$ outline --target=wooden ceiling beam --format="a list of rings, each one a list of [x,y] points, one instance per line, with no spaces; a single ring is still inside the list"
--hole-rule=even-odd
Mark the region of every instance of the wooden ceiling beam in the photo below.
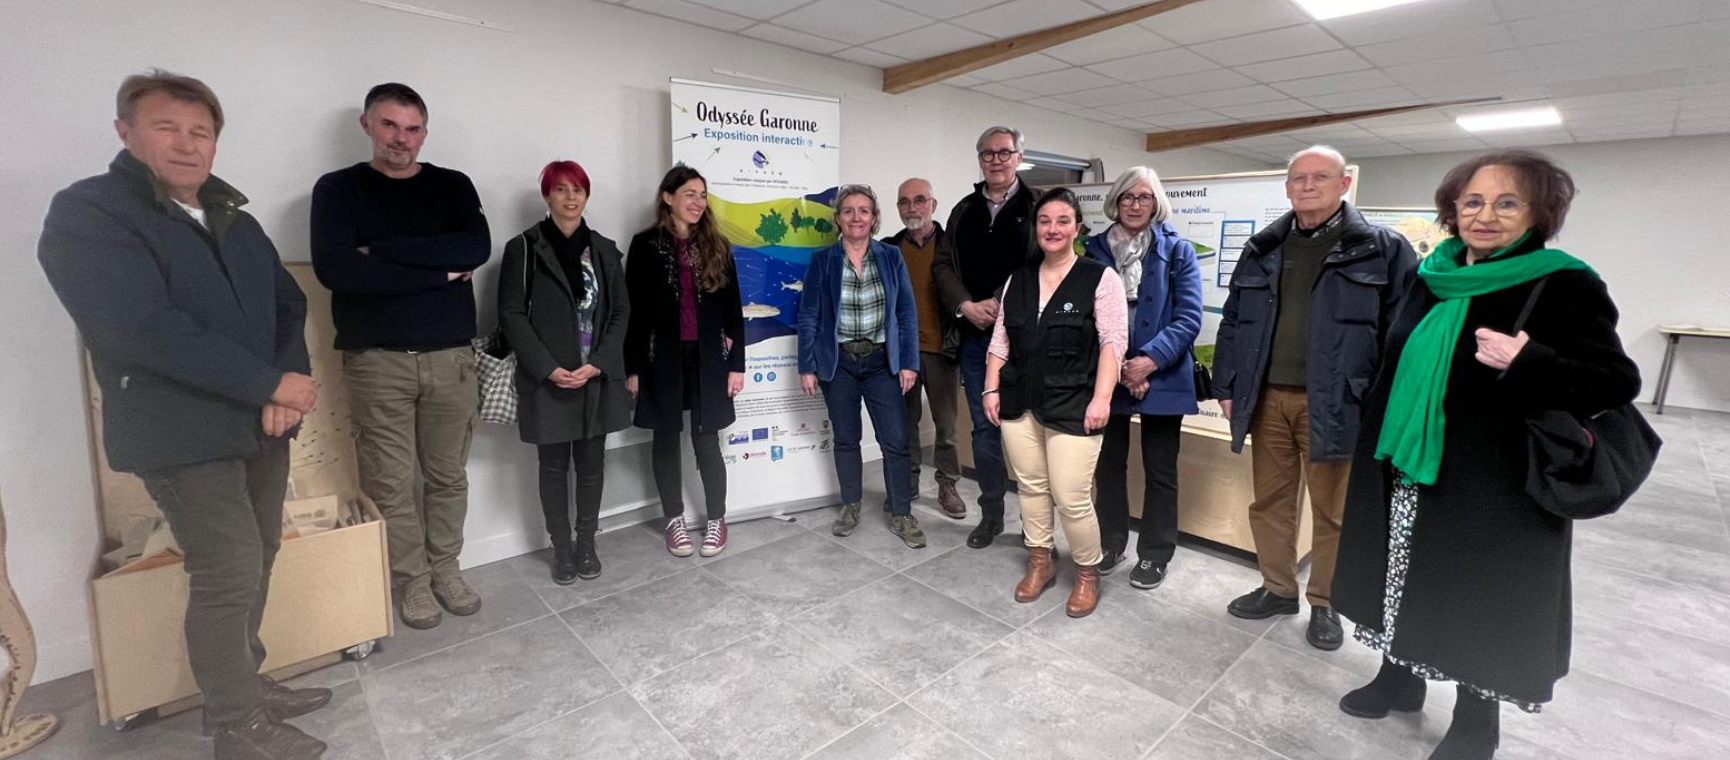
[[[965,49],[891,67],[884,70],[882,90],[891,94],[902,94],[924,86],[1145,19],[1196,3],[1203,0],[1160,0],[1095,17],[1028,33]]]
[[[1500,96],[1371,109],[1311,116],[1284,118],[1250,123],[1194,128],[1146,134],[1146,149],[1150,153],[1279,133],[1293,130],[1436,108],[1500,101]]]

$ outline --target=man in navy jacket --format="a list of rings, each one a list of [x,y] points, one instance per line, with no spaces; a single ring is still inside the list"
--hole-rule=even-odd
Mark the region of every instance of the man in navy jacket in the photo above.
[[[205,699],[205,727],[216,734],[215,755],[219,760],[317,758],[326,746],[281,720],[320,708],[332,698],[329,689],[288,689],[258,674],[266,654],[258,635],[279,540],[289,463],[289,439],[317,400],[303,333],[306,300],[257,221],[240,209],[246,197],[210,173],[223,116],[214,92],[197,79],[156,71],[127,78],[118,91],[116,129],[125,146],[104,174],[81,180],[54,196],[40,241],[39,258],[47,277],[81,332],[103,397],[104,444],[112,467],[140,475],[179,543],[191,581],[185,629],[191,669]]]

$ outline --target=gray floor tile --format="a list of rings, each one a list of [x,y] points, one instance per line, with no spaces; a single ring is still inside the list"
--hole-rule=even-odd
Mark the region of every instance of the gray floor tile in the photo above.
[[[1649,480],[1621,510],[1614,514],[1594,520],[1597,528],[1626,535],[1653,539],[1724,555],[1730,555],[1730,539],[1716,495],[1708,491],[1703,493],[1671,487]],[[1710,481],[1702,473],[1700,481],[1710,488]]]
[[[666,673],[632,686],[630,692],[696,758],[771,760],[801,758],[875,716],[895,702],[892,696],[800,634],[784,626],[777,626],[708,656],[706,677],[696,678],[681,672]]]
[[[1504,707],[1502,715],[1502,732],[1574,760],[1700,760],[1725,757],[1730,747],[1730,719],[1577,670],[1558,683],[1554,700],[1540,715],[1525,715]]]
[[[906,696],[1013,631],[1010,627],[901,575],[893,575],[792,618],[792,625],[899,697]]]
[[[1221,760],[1227,758],[1234,760],[1285,760],[1283,756],[1193,715],[1188,716],[1160,742],[1145,760]]]
[[[1264,641],[1256,644],[1194,710],[1198,715],[1262,746],[1272,748],[1294,760],[1396,760],[1402,758],[1425,758],[1441,737],[1451,716],[1440,700],[1431,699],[1422,714],[1393,716],[1382,720],[1363,720],[1343,714],[1336,703],[1344,693],[1363,684],[1363,680],[1353,672]],[[1431,686],[1432,698],[1444,688]]]
[[[920,512],[916,517],[927,536],[928,546],[918,549],[908,548],[901,538],[888,530],[889,515],[881,510],[863,509],[859,526],[852,535],[845,537],[833,537],[828,528],[839,508],[821,510],[824,519],[812,523],[810,527],[813,531],[896,570],[903,570],[929,560],[945,551],[963,546],[973,525]]]
[[[1730,717],[1730,648],[1631,621],[1612,621],[1593,616],[1580,616],[1574,620],[1572,665],[1574,670],[1583,671]]]
[[[357,663],[346,659],[335,664],[306,673],[283,683],[293,688],[334,688],[343,684],[358,680],[361,675]]]
[[[462,757],[619,690],[621,686],[582,645],[559,618],[551,615],[362,678],[382,739],[392,760],[447,760]]]
[[[445,612],[439,625],[431,629],[415,630],[397,620],[393,636],[380,642],[372,655],[357,662],[361,673],[373,673],[439,650],[448,648],[486,634],[549,615],[551,611],[505,561],[463,571],[464,577],[483,599],[482,609],[474,615],[461,617]]]
[[[958,601],[1013,626],[1026,625],[1045,612],[1063,603],[1073,586],[1073,566],[1059,565],[1058,583],[1034,603],[1021,604],[1014,599],[1014,588],[1024,574],[1027,554],[1025,548],[1002,545],[998,543],[984,549],[958,548],[947,552],[908,570],[904,574]]]
[[[990,760],[949,731],[905,704],[899,704],[809,756],[809,760]]]
[[[1078,656],[1180,706],[1189,707],[1256,641],[1256,637],[1152,598],[1147,593],[1124,585],[1102,601],[1098,609],[1087,618],[1073,619],[1055,609],[1025,629],[1029,634]]]
[[[1574,555],[1577,560],[1585,560],[1619,570],[1637,573],[1662,579],[1684,587],[1698,588],[1730,597],[1730,560],[1718,553],[1601,528],[1602,519],[1577,523],[1574,533]]]
[[[674,668],[700,654],[766,628],[773,620],[766,611],[701,568],[666,578],[560,613],[592,651],[623,683],[630,684]]]
[[[1226,608],[1231,600],[1260,586],[1262,582],[1260,572],[1253,564],[1241,560],[1224,558],[1211,552],[1180,545],[1168,569],[1167,577],[1158,589],[1136,592],[1152,594],[1158,599],[1246,632],[1259,635],[1272,626],[1273,620],[1246,620],[1230,615]],[[1128,588],[1129,574],[1133,566],[1126,557],[1126,565],[1106,578],[1107,582]]]
[[[1033,757],[1067,759],[1143,756],[1184,715],[1184,709],[1118,679],[1093,664],[1038,641],[1026,633],[1018,633],[967,662],[908,699],[908,703],[995,758]]]
[[[466,760],[570,760],[574,758],[592,758],[608,760],[687,760],[688,756],[666,732],[629,694],[622,692],[605,698],[574,712],[539,726],[471,756]]]
[[[1635,621],[1703,639],[1730,647],[1730,627],[1724,624],[1730,620],[1730,598],[1648,577],[1639,573],[1622,571],[1585,561],[1575,561],[1573,565],[1573,595],[1576,614]]]
[[[655,580],[695,568],[695,557],[679,558],[668,554],[661,532],[641,526],[634,526],[597,535],[597,553],[603,565],[602,576],[591,580],[580,580],[568,586],[559,586],[550,577],[550,548],[504,561],[553,611],[558,612]]]
[[[1268,642],[1280,645],[1290,650],[1351,671],[1357,677],[1366,681],[1374,676],[1380,668],[1383,659],[1381,653],[1357,642],[1352,634],[1356,626],[1352,620],[1340,618],[1345,640],[1339,650],[1325,651],[1311,646],[1307,640],[1307,631],[1311,615],[1310,608],[1306,606],[1299,615],[1276,617],[1265,638]]]
[[[329,748],[322,760],[375,760],[384,757],[383,745],[360,681],[349,681],[335,687],[332,702],[324,708],[310,714],[292,719],[291,723],[306,733],[327,743]]]
[[[696,555],[691,558],[697,565],[703,565],[758,548],[803,532],[810,511],[802,511],[790,515],[791,520],[771,517],[760,518],[738,523],[729,523],[728,546],[720,556],[707,558]],[[645,526],[664,547],[664,525],[658,521]],[[702,524],[690,527],[693,543],[700,545],[702,538]]]
[[[804,532],[753,551],[723,558],[705,568],[730,586],[762,605],[780,619],[785,619],[890,574],[890,569],[823,537]]]

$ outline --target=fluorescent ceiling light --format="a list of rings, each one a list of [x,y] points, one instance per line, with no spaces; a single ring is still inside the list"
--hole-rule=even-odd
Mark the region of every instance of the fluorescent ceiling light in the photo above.
[[[1317,21],[1325,20],[1363,13],[1411,3],[1419,0],[1294,0]]]
[[[1483,113],[1461,116],[1456,119],[1457,125],[1470,132],[1497,131],[1559,125],[1563,122],[1560,113],[1553,106],[1539,108]]]
[[[1028,162],[1021,162],[1015,171],[1027,171],[1036,168],[1035,164]]]

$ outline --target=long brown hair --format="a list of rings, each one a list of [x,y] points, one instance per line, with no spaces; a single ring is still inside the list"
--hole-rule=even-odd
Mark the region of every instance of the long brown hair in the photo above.
[[[700,290],[707,292],[716,292],[727,283],[732,275],[733,261],[730,243],[722,234],[711,210],[707,208],[691,229],[693,279]],[[696,169],[680,164],[672,168],[661,181],[656,197],[658,226],[669,236],[675,236],[676,227],[672,210],[662,197],[665,195],[677,195],[678,190],[691,180],[702,181],[706,192],[707,181]]]

